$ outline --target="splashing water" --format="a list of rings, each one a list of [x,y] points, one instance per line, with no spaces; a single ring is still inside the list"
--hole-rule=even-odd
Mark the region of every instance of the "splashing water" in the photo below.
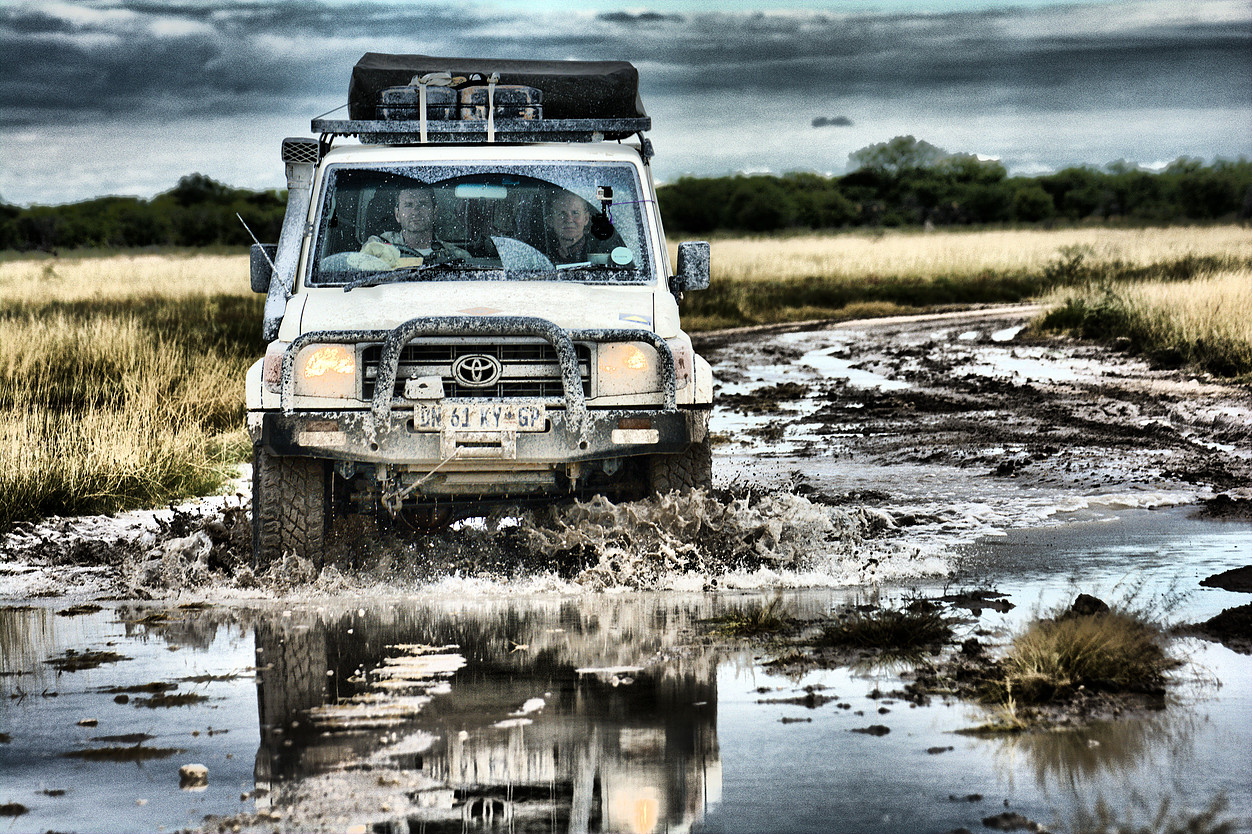
[[[14,556],[24,556],[34,575],[39,566],[79,566],[72,582],[50,592],[91,594],[90,583],[116,595],[145,598],[212,595],[216,598],[361,593],[579,593],[612,589],[699,591],[715,588],[834,586],[948,573],[947,561],[906,544],[890,512],[860,507],[832,506],[783,490],[738,489],[674,494],[618,504],[601,497],[536,511],[468,520],[445,530],[414,535],[379,529],[371,519],[343,519],[337,545],[322,567],[294,553],[255,572],[251,564],[251,537],[246,505],[202,508],[144,528],[136,522],[109,535],[99,528],[81,540],[60,522],[54,535],[35,529],[5,543]]]
[[[869,569],[882,559],[884,547],[870,540],[896,526],[888,514],[862,508],[846,509],[821,505],[791,493],[733,494],[696,491],[686,494],[673,493],[648,500],[616,504],[600,496],[556,510],[550,524],[525,526],[524,538],[530,549],[554,554],[575,552],[583,556],[585,567],[572,579],[586,588],[687,588],[758,570],[796,574],[826,571],[837,566],[841,575],[858,566]]]

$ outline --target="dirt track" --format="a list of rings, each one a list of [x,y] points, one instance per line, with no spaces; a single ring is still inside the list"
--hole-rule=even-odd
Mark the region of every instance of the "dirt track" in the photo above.
[[[1248,680],[1243,658],[1203,653],[1232,696],[1211,705],[1188,690],[1165,710],[1134,711],[1075,733],[1027,733],[988,741],[954,734],[971,723],[966,705],[906,700],[895,673],[775,665],[783,655],[760,643],[717,648],[707,633],[713,615],[745,612],[744,600],[781,599],[801,621],[877,597],[880,577],[907,589],[928,578],[936,601],[969,610],[961,653],[1018,622],[1048,584],[1065,586],[1066,562],[1100,544],[1089,530],[1055,560],[1064,540],[1001,547],[993,558],[1043,559],[1045,571],[1001,570],[1017,578],[1015,593],[940,594],[950,581],[984,589],[987,575],[949,579],[951,545],[1040,520],[1082,503],[1175,509],[1134,516],[1183,539],[1175,524],[1240,531],[1248,527],[1185,518],[1195,500],[1213,514],[1248,517],[1252,397],[1248,390],[1158,368],[1095,346],[1020,339],[1028,308],[719,334],[701,339],[719,384],[715,468],[716,494],[568,510],[534,563],[549,570],[574,534],[602,563],[531,583],[524,571],[492,572],[525,532],[525,521],[505,531],[458,530],[361,563],[316,568],[295,558],[258,577],[251,572],[247,495],[206,502],[203,511],[59,520],[19,528],[0,543],[0,597],[18,636],[12,663],[15,725],[40,727],[54,708],[60,730],[33,742],[13,729],[10,750],[38,743],[6,766],[43,831],[75,817],[42,787],[70,781],[49,763],[83,753],[83,738],[154,740],[141,754],[183,753],[143,786],[165,826],[208,830],[345,830],[347,820],[404,819],[409,829],[442,811],[417,802],[437,787],[458,824],[483,804],[463,788],[456,802],[441,750],[479,750],[504,763],[511,809],[553,799],[550,773],[534,791],[513,791],[534,761],[629,763],[629,773],[684,787],[674,805],[710,830],[734,829],[751,812],[780,830],[828,830],[837,813],[850,830],[866,830],[898,815],[891,830],[953,830],[1025,824],[1082,799],[1047,791],[1049,767],[1066,786],[1109,774],[1126,776],[1110,797],[1174,790],[1177,773],[1188,774],[1177,805],[1191,808],[1233,791],[1235,813],[1247,813],[1246,774],[1222,755],[1231,738],[1246,746],[1238,683]],[[394,665],[381,649],[404,650],[413,688],[442,684],[423,652],[459,647],[470,664],[434,707],[371,731],[296,733],[311,715],[355,714],[361,704],[339,689],[365,669]],[[58,672],[50,697],[27,697],[45,665],[104,662],[109,682],[204,689],[211,700],[170,711],[159,724],[108,688]],[[106,796],[99,808],[133,825],[137,807],[113,772],[72,779],[74,790]],[[1241,650],[1249,644],[1245,605],[1192,631]],[[209,794],[180,791],[176,767],[186,760],[211,764]],[[418,701],[435,691],[422,688],[372,702],[382,711]],[[1101,570],[1120,575],[1125,554],[1105,550]],[[823,809],[822,828],[785,812]],[[666,573],[661,582],[630,586],[623,576]],[[1173,549],[1139,563],[1159,571],[1175,557]],[[660,593],[590,593],[616,583]],[[1223,541],[1222,570],[1246,552]],[[1237,570],[1212,577],[1223,586],[1245,587]],[[763,551],[759,577],[737,554]],[[580,793],[562,788],[557,810],[573,808]],[[850,772],[860,791],[831,790]],[[183,604],[116,603],[151,596]],[[141,747],[125,746],[105,753],[135,757]],[[676,571],[658,553],[689,560]],[[47,639],[49,620],[69,636]],[[116,645],[115,661],[91,651]],[[64,607],[67,597],[104,603]],[[895,575],[882,567],[899,555]]]
[[[703,335],[697,346],[714,364],[720,424],[736,424],[716,435],[715,479],[755,489],[792,491],[817,503],[855,509],[856,535],[906,547],[930,528],[953,528],[954,496],[1011,504],[1027,489],[1049,507],[1069,496],[1168,494],[1173,503],[1205,500],[1208,512],[1246,518],[1252,505],[1252,391],[1176,370],[1150,368],[1140,360],[1089,344],[1023,339],[1019,332],[1035,308],[1021,306],[943,315],[750,329]],[[144,598],[214,588],[213,596],[292,593],[318,577],[308,563],[283,566],[269,578],[252,576],[245,479],[236,497],[206,502],[202,511],[57,520],[15,528],[0,543],[0,599],[47,596]],[[443,564],[449,573],[472,573],[491,560],[493,577],[519,552],[513,540],[488,542],[488,557],[461,540],[439,560],[427,544],[402,559],[423,564],[426,574],[410,576],[383,558],[372,581],[429,582]],[[912,466],[946,474],[948,504],[939,499],[921,511],[900,486],[900,471]],[[791,468],[790,483],[769,483],[756,463],[773,460]],[[764,516],[747,522],[763,529],[779,523]],[[334,594],[342,580],[337,573],[323,590]],[[849,463],[861,467],[859,481],[849,477]],[[991,525],[1005,527],[1003,512]]]
[[[1246,387],[1228,385],[1183,370],[1151,368],[1142,361],[1104,347],[1074,342],[1023,338],[1019,330],[1036,308],[1012,307],[945,315],[794,326],[714,334],[701,339],[698,348],[716,364],[719,379],[751,390],[719,396],[720,407],[748,414],[775,414],[779,419],[761,432],[782,438],[789,429],[803,437],[796,455],[833,454],[859,460],[939,464],[1064,490],[1186,487],[1215,493],[1236,492],[1213,508],[1226,513],[1246,513],[1252,476],[1252,395]],[[883,379],[855,383],[836,377],[813,381],[798,376],[776,384],[753,387],[749,367],[794,362],[826,342],[831,346],[819,351],[852,374],[868,372]],[[788,331],[797,335],[781,341],[777,334]]]

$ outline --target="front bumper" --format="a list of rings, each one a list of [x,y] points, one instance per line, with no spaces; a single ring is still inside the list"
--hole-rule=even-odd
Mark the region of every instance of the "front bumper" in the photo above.
[[[369,410],[300,412],[258,411],[249,413],[248,422],[252,440],[272,455],[309,457],[358,463],[400,465],[416,469],[442,467],[446,469],[503,468],[519,464],[556,465],[639,455],[677,453],[706,438],[709,408],[686,408],[673,410],[593,409],[584,412],[579,420],[571,420],[566,412],[549,408],[547,430],[539,432],[507,431],[485,433],[417,431],[412,428],[411,412],[395,410],[381,420]]]

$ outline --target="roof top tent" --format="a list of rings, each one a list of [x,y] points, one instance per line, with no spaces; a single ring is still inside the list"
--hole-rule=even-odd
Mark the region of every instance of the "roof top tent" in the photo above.
[[[467,143],[556,141],[571,142],[617,140],[639,135],[645,159],[651,156],[651,145],[642,134],[652,126],[639,97],[637,69],[625,61],[551,61],[503,60],[366,53],[354,66],[349,87],[348,120],[314,119],[311,128],[326,141],[335,136],[355,136],[365,144]]]

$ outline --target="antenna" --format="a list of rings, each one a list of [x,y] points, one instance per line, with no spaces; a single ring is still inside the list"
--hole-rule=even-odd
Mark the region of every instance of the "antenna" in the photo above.
[[[261,252],[271,267],[274,273],[278,272],[276,265],[257,237],[248,226],[240,214],[236,211],[236,216],[240,221],[257,246],[261,247]]]

